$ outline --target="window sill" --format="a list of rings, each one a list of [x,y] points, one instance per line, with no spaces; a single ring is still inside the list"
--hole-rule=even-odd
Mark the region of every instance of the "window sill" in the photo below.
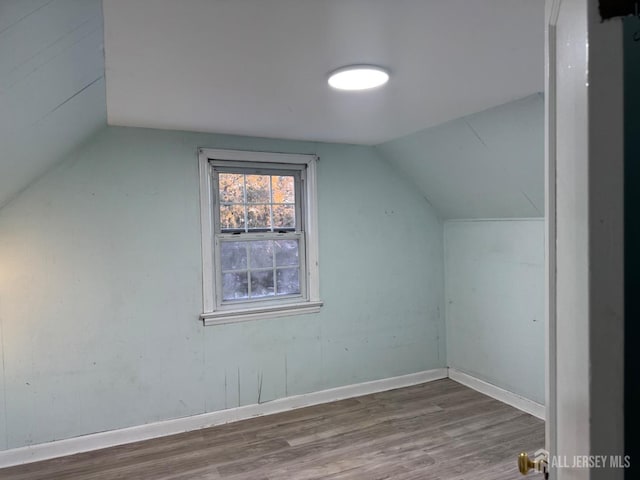
[[[203,313],[200,318],[205,326],[244,322],[247,321],[274,318],[313,313],[318,313],[323,304],[323,301],[314,301],[310,302],[305,302],[283,305],[279,305],[271,307],[253,308],[231,311],[222,311]]]

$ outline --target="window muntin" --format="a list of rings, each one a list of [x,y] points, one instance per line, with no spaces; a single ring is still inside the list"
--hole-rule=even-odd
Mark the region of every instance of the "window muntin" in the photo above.
[[[300,238],[290,239],[264,240],[260,239],[251,241],[222,240],[220,244],[220,251],[222,278],[222,302],[288,296],[301,294],[300,261]]]
[[[215,243],[217,285],[216,299],[219,307],[241,303],[251,303],[276,300],[298,299],[306,295],[304,280],[305,240],[302,204],[302,184],[303,172],[301,166],[262,165],[258,168],[226,166],[215,160],[212,164],[214,197],[216,201],[214,212]]]
[[[302,314],[318,313],[323,303],[320,299],[319,283],[317,192],[316,182],[318,157],[314,155],[211,149],[201,148],[199,154],[201,221],[203,270],[203,312],[200,316],[206,326]],[[241,175],[243,179],[222,177],[222,190],[218,175],[222,173]],[[248,244],[254,242],[265,242],[253,252]],[[254,179],[243,175],[263,176]],[[268,185],[272,193],[265,194]],[[224,248],[224,266],[221,258]],[[292,190],[290,177],[294,177]],[[225,274],[227,283],[224,287]]]
[[[300,230],[301,224],[301,197],[300,192],[301,172],[294,170],[276,170],[232,168],[216,167],[214,164],[214,185],[217,203],[216,231],[222,233],[293,231]]]

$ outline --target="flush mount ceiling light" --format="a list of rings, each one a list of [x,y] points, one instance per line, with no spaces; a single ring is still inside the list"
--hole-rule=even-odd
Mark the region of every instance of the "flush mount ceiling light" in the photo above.
[[[368,65],[351,65],[337,69],[330,74],[328,80],[329,85],[335,89],[352,91],[367,90],[384,85],[389,79],[389,74],[387,70],[378,66]]]

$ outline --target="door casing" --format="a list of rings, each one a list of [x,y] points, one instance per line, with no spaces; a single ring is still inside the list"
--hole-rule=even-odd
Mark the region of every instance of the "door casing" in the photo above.
[[[573,456],[594,455],[622,455],[624,450],[623,379],[624,302],[623,277],[623,98],[622,25],[619,19],[601,22],[597,0],[547,0],[545,9],[546,31],[546,169],[547,339],[546,385],[547,447],[551,455],[566,458],[571,465]],[[551,469],[551,477],[559,479],[623,479],[623,469],[567,468]]]

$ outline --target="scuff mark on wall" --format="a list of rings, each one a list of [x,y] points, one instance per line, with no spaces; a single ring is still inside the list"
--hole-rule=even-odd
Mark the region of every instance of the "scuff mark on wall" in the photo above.
[[[542,213],[531,199],[525,192],[521,190],[521,192],[522,194],[535,210],[539,215],[544,216],[544,214]]]
[[[241,394],[240,375],[240,369],[238,366],[237,371],[237,388],[238,398],[237,403],[238,401],[238,406],[241,406]]]
[[[463,120],[466,125],[472,132],[475,136],[485,148],[488,148],[487,144],[485,142],[478,133],[465,118],[464,120]]]
[[[45,3],[29,11],[15,20],[15,21],[8,23],[8,25],[0,30],[0,34],[1,34],[7,30],[20,22],[24,20],[31,15],[37,12],[48,5],[54,1],[55,0],[50,0]]]
[[[104,79],[104,75],[101,75],[86,85],[69,97],[64,100],[49,111],[40,119],[33,125],[37,125],[47,119],[49,116],[68,103],[98,82]]]
[[[287,355],[285,352],[284,360],[284,364],[285,382],[285,397],[288,397],[288,362]]]

